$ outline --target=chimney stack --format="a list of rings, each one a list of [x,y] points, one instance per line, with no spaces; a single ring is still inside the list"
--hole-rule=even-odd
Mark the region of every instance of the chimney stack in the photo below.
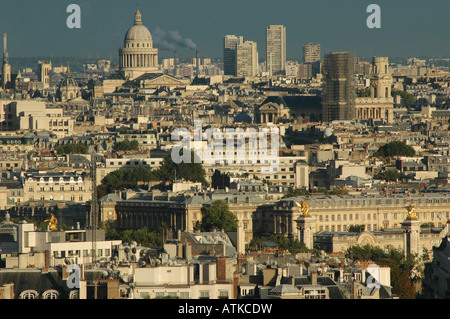
[[[174,51],[174,76],[178,75],[177,74],[177,59],[178,61],[177,55],[177,51]]]
[[[199,70],[200,70],[199,66],[200,64],[199,53],[200,52],[196,51],[196,74],[198,78],[199,74]]]

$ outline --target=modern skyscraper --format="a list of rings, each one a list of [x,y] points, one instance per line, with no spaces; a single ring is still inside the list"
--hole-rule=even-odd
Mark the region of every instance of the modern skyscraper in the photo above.
[[[9,56],[7,50],[7,35],[5,32],[3,35],[3,55],[2,76],[2,88],[5,89],[7,88],[11,81],[11,66],[9,63]]]
[[[355,101],[356,97],[354,75],[354,57],[352,53],[346,52],[334,52],[324,56],[324,64],[322,69],[323,77],[323,96],[322,100],[323,114],[323,120],[326,122],[336,120],[351,120],[355,118]]]
[[[320,61],[320,44],[313,44],[312,42],[306,43],[308,44],[303,45],[303,63],[313,63],[319,61]]]
[[[266,28],[266,56],[267,70],[271,76],[272,75],[285,74],[286,66],[286,28],[282,25],[271,25]]]
[[[224,75],[230,75],[235,76],[237,75],[236,62],[236,49],[238,45],[244,43],[243,36],[227,35],[224,38],[223,57],[224,71]]]
[[[311,76],[314,77],[319,73],[320,73],[320,59],[321,57],[320,44],[314,44],[310,42],[304,45],[303,46],[303,63],[311,65]]]
[[[258,60],[257,43],[252,41],[245,41],[244,43],[237,45],[236,52],[236,62],[237,76],[250,77],[256,76],[258,72]]]

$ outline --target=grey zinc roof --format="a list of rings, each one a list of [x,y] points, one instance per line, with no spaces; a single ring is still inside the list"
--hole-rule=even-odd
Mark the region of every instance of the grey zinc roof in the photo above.
[[[113,193],[112,194],[108,194],[102,197],[99,201],[104,202],[117,202],[123,200],[117,194]]]
[[[270,290],[270,293],[278,294],[287,293],[299,293],[300,291],[298,288],[292,285],[288,284],[281,284]]]

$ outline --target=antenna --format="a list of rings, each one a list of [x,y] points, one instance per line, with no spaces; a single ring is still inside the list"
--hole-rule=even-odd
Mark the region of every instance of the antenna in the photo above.
[[[92,263],[95,264],[97,251],[97,233],[98,215],[97,196],[96,173],[96,163],[94,150],[91,154],[91,171],[92,193],[90,217],[90,225],[92,232]]]

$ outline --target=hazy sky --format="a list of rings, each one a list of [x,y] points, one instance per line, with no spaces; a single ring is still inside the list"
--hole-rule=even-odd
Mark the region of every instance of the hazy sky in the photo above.
[[[265,57],[265,27],[271,24],[284,24],[287,29],[287,57],[301,59],[303,44],[311,41],[322,45],[322,54],[334,51],[350,51],[361,57],[381,56],[402,57],[419,56],[450,57],[450,0],[288,0],[138,0],[134,1],[114,0],[0,0],[0,33],[8,32],[8,51],[11,56],[25,57],[34,56],[69,56],[118,58],[118,49],[122,46],[125,33],[132,24],[138,1],[145,26],[151,31],[157,28],[167,31],[178,31],[183,37],[191,39],[198,46],[200,57],[222,57],[222,37],[227,34],[243,35],[245,39],[257,42],[260,57]],[[69,29],[66,25],[66,8],[71,2],[81,6],[81,29]],[[371,2],[381,6],[381,29],[369,29],[366,25],[366,8]],[[195,56],[194,50],[180,49],[177,55],[186,57]],[[173,52],[160,51],[160,56],[173,56]]]

